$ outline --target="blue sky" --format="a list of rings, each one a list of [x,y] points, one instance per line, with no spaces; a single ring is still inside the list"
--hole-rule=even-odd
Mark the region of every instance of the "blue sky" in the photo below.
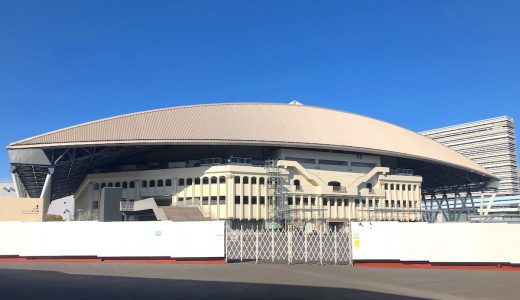
[[[335,108],[379,118],[417,131],[508,114],[520,121],[520,1],[282,1],[93,1],[0,1],[0,96],[2,107],[0,138],[1,145],[55,129],[105,117],[149,109],[198,103],[255,101],[286,102],[297,99],[305,104]],[[6,150],[0,157],[0,179],[10,179]]]

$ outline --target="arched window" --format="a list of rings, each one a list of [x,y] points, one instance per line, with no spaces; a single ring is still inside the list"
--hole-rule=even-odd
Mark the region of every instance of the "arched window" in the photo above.
[[[243,184],[248,184],[249,182],[249,178],[245,176],[243,178]]]
[[[105,188],[106,186],[106,184],[104,183],[101,184],[101,189]]]
[[[201,183],[201,179],[199,178],[195,178],[194,183],[194,184],[199,185]]]
[[[235,176],[234,178],[234,182],[237,184],[238,183],[240,183],[240,177],[239,176]]]
[[[217,177],[213,176],[212,178],[211,176],[211,183],[214,184],[212,183],[217,183]]]
[[[145,180],[144,179],[141,183],[141,187],[143,188],[147,188],[148,182]]]
[[[297,179],[293,181],[294,186],[300,186],[300,180]]]
[[[396,190],[400,190],[400,185],[398,184],[395,185],[396,189]]]
[[[113,187],[113,183],[111,182],[109,182],[108,185],[108,187]]]
[[[219,183],[225,183],[226,181],[225,176],[220,176],[219,179]]]
[[[149,183],[149,187],[155,187],[155,180],[150,180]]]
[[[202,182],[204,184],[208,184],[209,182],[209,178],[207,177],[203,177]]]
[[[188,178],[186,182],[187,185],[193,185],[193,181],[192,178]]]
[[[265,184],[265,178],[264,177],[260,177],[259,182],[259,184],[262,184],[260,185]]]
[[[120,182],[116,182],[115,185],[115,187],[120,187]]]
[[[160,178],[157,182],[157,186],[159,187],[163,187],[164,183],[165,182],[161,179]]]
[[[255,177],[251,177],[251,184],[257,184],[257,178]]]
[[[408,185],[408,191],[411,191],[411,185]]]
[[[178,181],[178,185],[180,186],[184,186],[184,182],[185,182],[183,178],[180,178]]]
[[[125,180],[122,184],[122,188],[126,189],[128,186],[128,182],[126,181]]]
[[[402,186],[402,190],[405,191],[406,190],[406,186],[404,183]]]
[[[172,180],[171,179],[167,179],[165,182],[165,186],[170,187],[172,184]]]
[[[133,189],[134,187],[135,189],[135,182],[134,181],[130,181],[129,186],[129,187]]]
[[[95,183],[93,188],[95,189],[93,190],[98,190],[99,188],[99,184],[97,183]]]

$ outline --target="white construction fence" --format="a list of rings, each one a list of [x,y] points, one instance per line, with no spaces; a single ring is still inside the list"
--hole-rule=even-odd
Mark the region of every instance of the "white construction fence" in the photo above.
[[[41,257],[97,257],[101,258],[120,257],[129,257],[136,258],[140,257],[183,258],[224,258],[225,254],[224,221],[176,222],[155,221],[145,222],[105,222],[86,221],[82,222],[0,222],[0,256]]]
[[[470,264],[481,264],[485,263],[502,264],[520,264],[520,224],[496,223],[460,223],[456,222],[446,223],[370,222],[352,222],[351,226],[352,234],[352,249],[354,262],[359,261],[389,261]]]

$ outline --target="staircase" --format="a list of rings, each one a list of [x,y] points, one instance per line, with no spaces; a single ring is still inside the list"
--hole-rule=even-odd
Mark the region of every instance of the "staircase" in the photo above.
[[[178,221],[207,221],[212,220],[208,217],[205,217],[201,211],[198,206],[169,206],[165,207],[161,207],[164,211],[168,220],[177,222]]]

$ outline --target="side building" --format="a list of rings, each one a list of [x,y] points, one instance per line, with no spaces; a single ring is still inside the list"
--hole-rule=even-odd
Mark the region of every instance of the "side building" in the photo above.
[[[512,118],[508,116],[499,117],[425,131],[420,133],[435,141],[447,146],[456,151],[471,159],[487,169],[500,179],[500,185],[497,191],[497,195],[513,195],[520,194],[520,187],[519,172],[517,162],[517,149],[515,139],[515,131],[514,122]]]

